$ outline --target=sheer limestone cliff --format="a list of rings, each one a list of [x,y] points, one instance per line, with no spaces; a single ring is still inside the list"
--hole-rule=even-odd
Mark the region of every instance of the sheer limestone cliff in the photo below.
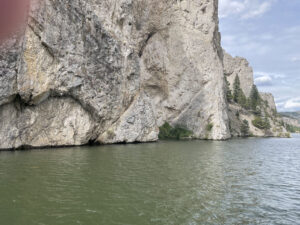
[[[22,40],[14,43],[14,47],[1,49],[0,67],[0,149],[13,149],[26,146],[31,147],[80,145],[91,143],[122,143],[155,141],[158,139],[159,127],[166,123],[186,129],[193,133],[192,138],[223,140],[231,137],[230,126],[237,119],[232,117],[232,104],[229,108],[226,98],[226,84],[223,71],[232,85],[236,74],[240,76],[243,89],[248,96],[251,91],[249,84],[253,84],[252,71],[247,62],[240,58],[233,60],[225,53],[223,64],[223,51],[220,45],[220,36],[218,28],[218,0],[64,0],[45,0],[39,7],[32,10],[26,32]]]
[[[45,0],[39,8],[32,11],[28,27],[20,48],[14,48],[13,52],[1,53],[1,79],[3,86],[0,92],[0,148],[18,148],[24,146],[54,146],[79,145],[91,143],[144,142],[157,140],[160,126],[166,122],[193,130],[193,138],[226,139],[230,137],[228,122],[227,107],[224,91],[225,84],[223,77],[222,52],[220,45],[220,36],[218,29],[217,0],[165,0],[68,0],[64,1],[52,0]],[[207,124],[213,124],[213,128],[207,133]]]
[[[226,77],[230,85],[230,89],[233,90],[233,87],[236,76],[239,76],[242,90],[243,90],[246,97],[250,96],[251,89],[254,83],[253,73],[253,69],[249,66],[249,62],[245,59],[241,57],[233,57],[224,51],[224,60],[223,58],[224,66],[224,74]]]

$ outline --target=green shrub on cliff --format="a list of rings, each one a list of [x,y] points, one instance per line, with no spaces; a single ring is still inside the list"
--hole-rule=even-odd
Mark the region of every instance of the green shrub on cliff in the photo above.
[[[242,124],[241,125],[241,130],[242,136],[248,137],[249,135],[250,137],[250,133],[249,131],[250,127],[249,126],[249,122],[247,120],[243,120]]]
[[[226,90],[226,97],[228,102],[232,102],[233,98],[232,92],[230,88],[230,84],[227,79],[225,75]]]
[[[214,124],[213,126],[213,123],[209,123],[208,125],[207,123],[206,130],[208,132],[210,132],[213,128]]]
[[[233,100],[244,108],[247,109],[249,108],[249,102],[240,86],[240,80],[238,75],[236,75],[233,87]]]
[[[251,91],[249,99],[250,106],[252,110],[256,111],[258,106],[261,104],[261,98],[257,88],[256,85],[253,85]]]
[[[258,128],[262,130],[266,130],[271,128],[270,123],[268,119],[269,118],[264,118],[257,116],[252,122],[253,125]]]
[[[300,127],[297,127],[289,124],[285,124],[285,126],[288,132],[293,133],[300,133]]]
[[[193,134],[193,132],[181,127],[177,126],[175,128],[170,125],[170,124],[166,122],[164,125],[159,128],[159,139],[182,139],[191,137]]]

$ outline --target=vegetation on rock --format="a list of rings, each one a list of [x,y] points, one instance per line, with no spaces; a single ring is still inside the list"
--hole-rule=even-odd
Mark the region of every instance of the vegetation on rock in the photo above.
[[[249,99],[249,104],[252,110],[256,111],[258,106],[261,104],[261,98],[257,88],[256,85],[253,85],[251,91]]]
[[[207,123],[206,130],[206,131],[210,132],[212,129],[214,125],[212,124],[214,123],[209,123],[208,125]]]
[[[288,132],[293,133],[300,133],[300,127],[294,126],[289,124],[285,124],[285,128],[286,128]]]
[[[240,80],[238,76],[239,75],[237,75],[234,82],[233,89],[233,93],[232,98],[234,101],[236,103],[242,106],[244,109],[248,110],[252,110],[254,114],[258,115],[259,116],[261,115],[261,111],[262,101],[258,90],[255,84],[254,86],[253,84],[249,98],[246,97],[240,85]],[[230,99],[230,94],[227,90],[227,99]]]
[[[230,88],[230,84],[225,75],[226,90],[226,97],[228,102],[232,102],[233,98],[232,92]]]
[[[235,80],[233,86],[233,98],[234,102],[235,102],[241,105],[242,107],[247,108],[248,108],[248,101],[240,85],[240,80],[238,74],[235,78]]]
[[[246,136],[244,137],[250,136],[250,131],[249,122],[247,120],[243,120],[241,126],[241,132],[242,136]]]
[[[259,116],[256,116],[254,120],[252,122],[253,125],[258,128],[262,130],[266,130],[271,128],[271,126],[269,121],[267,117],[263,118]]]
[[[159,128],[159,139],[183,139],[192,137],[193,133],[192,131],[186,129],[179,126],[172,127],[169,123],[166,122],[164,125]]]

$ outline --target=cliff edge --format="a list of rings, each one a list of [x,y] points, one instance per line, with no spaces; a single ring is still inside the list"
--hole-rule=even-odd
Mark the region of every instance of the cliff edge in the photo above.
[[[226,93],[229,111],[230,130],[232,136],[243,137],[251,136],[262,137],[289,137],[290,135],[285,126],[281,117],[277,112],[275,101],[273,95],[270,93],[259,92],[254,83],[253,71],[246,59],[239,57],[232,57],[224,51],[224,73],[227,86]]]
[[[5,149],[24,147],[80,145],[91,143],[145,142],[158,140],[159,126],[167,122],[175,126],[180,126],[192,131],[194,138],[225,139],[230,137],[224,86],[222,58],[218,28],[217,0],[203,1],[193,0],[189,1],[129,0],[79,0],[55,1],[45,0],[38,9],[32,10],[30,19],[23,42],[11,52],[1,58],[1,80],[5,87],[0,93],[0,148]],[[213,128],[208,133],[206,129],[207,124],[213,124]]]

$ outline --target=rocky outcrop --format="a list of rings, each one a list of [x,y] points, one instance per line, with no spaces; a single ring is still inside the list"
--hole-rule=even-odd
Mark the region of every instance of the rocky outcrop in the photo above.
[[[0,106],[7,103],[11,102],[16,97],[17,93],[17,76],[19,64],[22,52],[22,47],[21,42],[15,39],[13,39],[8,42],[0,46],[0,53],[1,51],[0,58]]]
[[[264,105],[259,107],[263,117],[268,117],[271,128],[262,130],[254,126],[252,122],[257,116],[254,112],[235,103],[226,101],[226,79],[229,84],[229,89],[233,89],[234,80],[238,75],[244,95],[249,98],[253,84],[253,71],[246,59],[238,57],[233,58],[221,49],[218,25],[218,0],[91,0],[45,0],[37,7],[32,8],[28,25],[24,37],[11,39],[1,47],[0,66],[0,149],[11,149],[29,147],[83,145],[90,143],[100,143],[104,144],[157,141],[160,126],[166,123],[191,131],[193,138],[223,140],[235,136],[243,136],[243,125],[246,120],[251,134],[257,136],[284,136],[286,132],[277,116],[273,96],[261,93]]]
[[[227,106],[224,92],[223,65],[222,60],[223,56],[218,29],[217,0],[168,0],[164,1],[156,0],[68,0],[64,1],[52,0],[44,0],[38,9],[33,9],[23,42],[17,47],[1,52],[0,65],[0,79],[1,83],[0,98],[0,148],[18,148],[24,146],[53,146],[80,145],[92,142],[106,143],[127,142],[142,142],[158,140],[158,127],[165,122],[187,128],[193,132],[195,138],[226,139],[230,137]],[[209,123],[213,126],[208,133],[206,128]]]
[[[226,78],[230,85],[230,88],[233,89],[234,79],[235,81],[236,76],[238,76],[240,80],[242,90],[243,90],[246,97],[249,97],[253,83],[254,85],[253,71],[252,67],[249,66],[249,62],[245,59],[241,57],[233,57],[224,51],[224,61],[223,59],[224,65],[224,74]]]
[[[194,137],[198,138],[219,139],[225,139],[230,137],[228,130],[227,106],[225,101],[224,92],[223,68],[221,59],[222,55],[218,30],[217,5],[217,1],[178,1],[173,7],[174,12],[171,18],[167,14],[165,19],[169,25],[164,29],[159,30],[151,36],[143,50],[141,67],[142,71],[142,86],[145,92],[151,97],[158,124],[160,127],[166,121],[173,125],[178,125],[193,131]],[[206,128],[208,124],[213,124],[212,130],[207,135]]]
[[[300,128],[300,123],[298,119],[297,121],[297,119],[285,116],[282,116],[282,119],[284,123],[292,126]]]
[[[268,107],[267,108],[271,109],[269,110],[277,111],[275,102],[274,97],[271,93],[260,92],[260,96],[265,103]]]
[[[36,106],[27,106],[18,98],[12,103],[3,105],[0,109],[0,118],[6,118],[1,120],[0,139],[0,149],[7,149],[23,147],[57,146],[69,146],[86,144],[90,140],[95,139],[93,132],[96,124],[91,117],[90,114],[83,109],[78,102],[70,98],[51,98]]]
[[[275,101],[273,95],[270,93],[266,93],[260,92],[259,94],[260,102],[256,109],[251,108],[251,98],[250,94],[254,84],[253,71],[246,59],[238,57],[234,58],[225,52],[224,53],[224,74],[229,84],[229,88],[233,94],[234,90],[233,86],[236,76],[238,76],[240,81],[240,87],[247,98],[245,105],[241,105],[231,100],[228,101],[230,128],[232,136],[246,136],[269,137],[288,137],[289,134],[283,125],[281,117],[277,113]]]
[[[300,114],[299,110],[297,113],[297,111],[295,112],[280,112],[280,114],[283,118],[284,119],[291,119],[293,120],[289,120],[291,121],[291,125],[293,125],[299,127],[300,127]],[[298,123],[299,125],[297,125]]]

